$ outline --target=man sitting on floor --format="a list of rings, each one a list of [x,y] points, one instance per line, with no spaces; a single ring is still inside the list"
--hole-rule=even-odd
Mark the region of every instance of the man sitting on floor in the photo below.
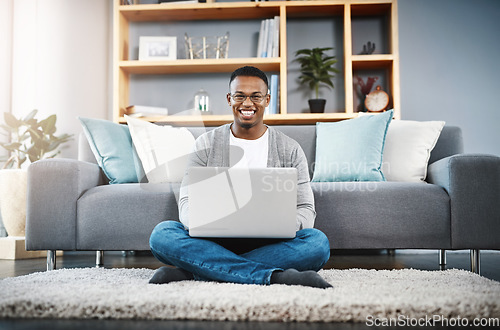
[[[191,279],[251,284],[276,284],[299,285],[323,288],[332,287],[316,273],[328,261],[330,254],[330,244],[324,233],[313,228],[315,216],[314,197],[310,186],[307,159],[298,143],[279,131],[264,124],[263,119],[265,108],[269,105],[268,82],[265,73],[254,67],[246,66],[233,71],[229,83],[230,91],[227,95],[227,101],[233,112],[234,121],[201,135],[195,142],[195,149],[187,166],[231,167],[230,146],[237,146],[243,149],[249,167],[295,167],[298,171],[297,198],[296,237],[291,239],[275,239],[271,240],[226,238],[214,239],[189,237],[188,229],[188,174],[184,176],[181,186],[179,205],[180,222],[172,221],[165,221],[157,225],[151,234],[150,243],[151,251],[160,262],[177,267],[160,267],[149,282],[158,284]]]

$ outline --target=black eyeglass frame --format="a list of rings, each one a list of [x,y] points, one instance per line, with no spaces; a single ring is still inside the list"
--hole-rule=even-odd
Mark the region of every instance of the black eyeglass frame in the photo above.
[[[267,93],[264,95],[248,95],[241,93],[237,93],[233,94],[229,93],[228,94],[234,102],[241,103],[245,102],[247,98],[251,98],[249,99],[254,103],[259,103],[263,102],[266,96],[270,94],[268,93]],[[244,97],[241,101],[235,99],[235,96],[244,96]],[[259,98],[263,98],[259,101],[255,101],[254,99],[251,99],[255,97]]]

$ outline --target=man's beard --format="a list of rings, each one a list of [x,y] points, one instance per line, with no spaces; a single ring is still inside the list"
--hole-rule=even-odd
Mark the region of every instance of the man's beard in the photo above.
[[[248,123],[242,123],[240,122],[239,124],[241,128],[249,129],[250,128],[254,126],[256,124]]]

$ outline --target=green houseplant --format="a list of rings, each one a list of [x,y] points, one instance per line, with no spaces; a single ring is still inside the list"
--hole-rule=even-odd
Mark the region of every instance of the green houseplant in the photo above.
[[[25,169],[21,169],[21,165],[28,159],[32,163],[38,160],[42,159],[55,157],[60,151],[58,149],[61,144],[70,140],[73,135],[63,134],[59,136],[54,135],[56,131],[56,115],[52,115],[42,120],[35,119],[38,110],[33,110],[25,118],[17,118],[9,113],[4,113],[5,125],[0,125],[1,128],[5,131],[5,135],[9,137],[10,141],[5,143],[0,143],[0,145],[9,152],[9,156],[0,172],[0,209],[5,227],[9,236],[24,236],[26,211],[27,172]]]
[[[315,99],[310,99],[309,104],[311,112],[323,112],[326,101],[325,99],[319,99],[319,89],[322,84],[333,89],[334,87],[332,80],[335,77],[334,73],[340,73],[334,66],[337,62],[334,56],[328,56],[325,52],[334,49],[330,47],[324,48],[301,49],[295,52],[297,62],[299,62],[301,75],[299,77],[299,82],[303,85],[308,85],[310,89],[315,92]]]
[[[10,142],[6,143],[0,143],[2,147],[9,151],[10,156],[6,161],[3,168],[21,168],[21,165],[28,159],[32,162],[46,158],[52,158],[61,152],[57,149],[61,144],[70,140],[72,135],[64,134],[60,136],[55,136],[57,115],[52,115],[40,121],[35,118],[38,110],[33,110],[24,118],[17,118],[8,112],[4,113],[5,125],[0,125],[10,138]]]

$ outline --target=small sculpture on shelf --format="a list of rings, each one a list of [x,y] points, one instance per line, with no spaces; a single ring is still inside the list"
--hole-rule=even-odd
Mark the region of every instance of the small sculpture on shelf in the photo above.
[[[206,114],[211,114],[210,107],[210,99],[209,95],[204,89],[200,89],[195,95],[194,100],[194,109],[197,113]]]
[[[185,35],[186,59],[220,59],[228,57],[229,43],[229,31],[224,36],[202,37],[189,37],[187,33]]]
[[[357,108],[358,112],[366,112],[367,110],[364,105],[366,97],[370,92],[371,91],[374,84],[379,78],[377,77],[368,77],[366,83],[365,83],[361,77],[357,76],[353,77],[356,79],[357,83],[355,83],[356,87],[355,90],[357,93],[360,100],[360,102]]]
[[[363,45],[363,51],[359,54],[362,55],[368,55],[373,54],[374,50],[375,52],[376,47],[375,43],[368,41],[368,43]]]

